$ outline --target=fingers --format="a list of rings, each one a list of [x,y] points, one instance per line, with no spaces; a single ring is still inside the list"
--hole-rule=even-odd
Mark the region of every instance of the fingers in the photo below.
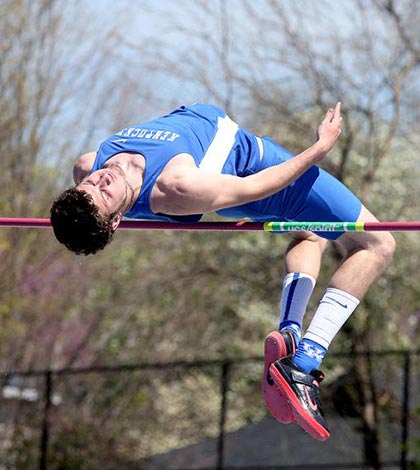
[[[334,116],[334,109],[330,108],[327,111],[325,116],[324,121],[329,122],[331,122]]]
[[[337,103],[335,107],[335,114],[336,114],[340,115],[341,107],[341,103],[340,101],[338,102]]]
[[[341,109],[341,102],[337,102],[336,106],[335,107],[334,112],[333,121],[340,123],[342,120],[341,113],[340,115]]]
[[[335,106],[335,108],[329,108],[326,113],[324,120],[324,121],[328,122],[332,122],[340,124],[342,120],[341,113],[341,102],[337,102]]]

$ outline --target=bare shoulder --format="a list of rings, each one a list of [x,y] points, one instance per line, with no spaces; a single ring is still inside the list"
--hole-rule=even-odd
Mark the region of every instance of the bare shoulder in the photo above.
[[[177,155],[170,160],[165,166],[162,171],[157,180],[157,185],[165,185],[170,182],[173,182],[175,179],[179,181],[181,177],[182,178],[198,170],[198,168],[193,157],[189,154],[183,153]]]
[[[89,152],[80,156],[76,161],[73,168],[73,178],[76,184],[78,184],[82,181],[84,177],[88,175],[92,168],[96,157],[96,152]]]
[[[175,156],[167,163],[162,172],[161,175],[165,175],[170,174],[174,172],[183,171],[181,170],[191,168],[193,169],[197,169],[196,164],[192,155],[186,153],[182,153]]]
[[[183,153],[175,156],[168,162],[157,179],[151,194],[151,205],[153,212],[179,214],[176,210],[179,204],[180,194],[184,195],[188,192],[186,189],[186,182],[190,177],[191,173],[197,172],[198,168],[193,158],[190,154]]]

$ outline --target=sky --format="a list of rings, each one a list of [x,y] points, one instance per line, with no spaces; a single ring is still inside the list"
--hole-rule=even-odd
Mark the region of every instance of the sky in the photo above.
[[[94,35],[107,29],[114,29],[119,38],[116,48],[110,52],[105,74],[121,73],[111,94],[131,80],[131,94],[118,109],[112,109],[112,117],[106,106],[98,110],[96,130],[92,145],[101,140],[109,131],[129,122],[140,122],[165,113],[179,105],[198,101],[203,102],[215,100],[208,90],[196,81],[176,78],[176,73],[168,73],[165,69],[166,64],[175,57],[181,57],[175,65],[187,75],[207,74],[211,83],[222,98],[233,92],[237,104],[240,100],[239,89],[228,90],[220,65],[212,55],[210,41],[221,44],[224,27],[228,26],[233,38],[228,44],[231,52],[235,48],[234,61],[230,55],[227,60],[237,73],[240,68],[242,76],[254,77],[262,82],[268,76],[273,82],[281,83],[285,93],[296,85],[292,76],[285,76],[280,64],[282,58],[276,57],[271,62],[265,61],[262,71],[255,68],[254,48],[265,59],[276,52],[277,32],[268,27],[262,32],[258,27],[262,21],[254,15],[259,14],[269,26],[270,16],[263,13],[264,0],[254,0],[252,4],[255,10],[253,15],[246,9],[244,0],[210,0],[203,3],[207,17],[203,19],[203,12],[199,1],[171,0],[86,0],[78,4],[89,17],[89,33]],[[282,7],[298,9],[290,22],[295,28],[304,27],[317,34],[314,43],[315,50],[326,56],[335,54],[337,47],[350,52],[345,40],[353,31],[356,5],[367,0],[344,0],[339,2],[321,0],[315,4],[308,0],[297,2],[283,0],[279,3]],[[378,20],[366,10],[357,17],[356,25],[365,21],[373,28]],[[354,81],[356,85],[373,79],[367,63],[366,74],[354,74]],[[194,70],[194,60],[199,60],[200,53],[206,67],[201,70]],[[352,63],[351,56],[342,63],[350,70],[362,65]],[[79,112],[86,104],[75,99],[73,105]],[[219,18],[224,6],[228,21],[224,24]],[[186,28],[195,30],[197,34],[188,36],[181,30]],[[196,39],[201,34],[207,34],[209,41]],[[301,102],[308,102],[308,96],[303,93]],[[376,34],[386,35],[388,31],[377,31]],[[212,16],[216,18],[213,24],[207,19]],[[296,57],[284,57],[292,63]],[[380,97],[380,88],[372,90]],[[142,103],[141,110],[136,104]],[[166,46],[160,47],[164,41]]]

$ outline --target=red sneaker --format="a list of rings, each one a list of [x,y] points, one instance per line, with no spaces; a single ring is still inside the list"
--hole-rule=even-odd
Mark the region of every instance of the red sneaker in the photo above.
[[[329,428],[326,420],[323,414],[319,398],[319,383],[323,380],[324,376],[321,371],[313,369],[310,374],[307,374],[296,367],[293,363],[292,355],[272,363],[270,370],[270,374],[277,387],[282,391],[284,396],[287,396],[287,400],[290,404],[292,411],[297,423],[314,438],[323,441],[327,440],[330,436]]]
[[[294,415],[285,395],[275,384],[270,374],[270,366],[276,361],[289,355],[294,353],[296,349],[296,344],[294,334],[287,330],[280,331],[273,331],[265,338],[264,347],[264,374],[262,380],[262,393],[267,407],[273,417],[281,423],[288,424],[294,421]]]

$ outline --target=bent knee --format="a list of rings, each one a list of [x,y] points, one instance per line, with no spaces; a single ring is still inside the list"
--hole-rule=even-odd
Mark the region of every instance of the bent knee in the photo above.
[[[382,257],[387,260],[391,260],[394,254],[396,247],[396,242],[393,236],[390,232],[368,232],[367,242],[368,250],[373,244],[373,249]],[[366,207],[362,205],[361,211],[359,216],[358,221],[367,222],[378,222],[378,220]]]
[[[355,252],[362,250],[372,255],[382,264],[386,265],[392,258],[395,252],[396,244],[394,237],[388,232],[375,232],[353,233],[349,232],[341,236],[337,241],[337,245],[343,249],[347,256]]]
[[[289,234],[292,239],[289,245],[288,250],[302,243],[312,247],[317,248],[322,256],[327,246],[328,240],[322,238],[311,232],[305,232],[290,232]]]
[[[376,252],[388,262],[392,259],[395,252],[396,246],[396,242],[394,236],[389,232],[383,232],[377,234],[377,241],[374,248]]]
[[[293,240],[300,241],[308,241],[316,243],[320,245],[326,245],[329,241],[325,239],[320,237],[314,233],[312,232],[300,231],[296,231],[294,232],[289,232],[289,234]]]

